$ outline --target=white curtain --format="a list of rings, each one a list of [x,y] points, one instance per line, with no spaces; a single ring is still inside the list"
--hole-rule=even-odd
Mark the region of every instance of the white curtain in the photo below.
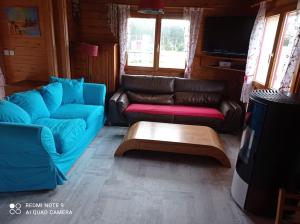
[[[128,19],[130,16],[130,6],[126,5],[118,5],[119,23],[119,36],[120,54],[120,79],[125,73],[126,58],[127,50],[127,29]]]
[[[3,99],[5,96],[5,88],[4,90],[5,82],[4,75],[0,66],[0,99]]]
[[[291,85],[291,83],[295,74],[297,71],[297,66],[299,65],[300,55],[300,0],[298,2],[297,16],[296,17],[295,23],[294,23],[296,27],[295,28],[297,31],[297,33],[293,42],[293,46],[291,52],[289,56],[289,60],[287,68],[285,72],[285,74],[282,81],[281,80],[280,89],[278,89],[282,92],[286,92],[290,91]]]
[[[253,29],[251,34],[249,47],[246,68],[244,82],[241,95],[241,100],[244,104],[249,102],[249,97],[252,90],[252,83],[257,69],[260,52],[261,47],[263,39],[263,35],[266,22],[265,14],[266,12],[266,2],[261,2],[260,5],[259,11],[256,18]]]
[[[118,5],[113,3],[109,3],[107,4],[108,12],[108,16],[110,28],[111,31],[115,38],[116,37],[118,36],[118,19],[117,21],[118,15]]]
[[[194,58],[197,45],[199,30],[200,30],[201,14],[202,10],[199,8],[184,8],[184,19],[189,21],[190,25],[188,28],[187,33],[188,38],[187,43],[187,47],[186,66],[184,76],[186,78],[190,78],[191,76],[192,70],[192,66]]]

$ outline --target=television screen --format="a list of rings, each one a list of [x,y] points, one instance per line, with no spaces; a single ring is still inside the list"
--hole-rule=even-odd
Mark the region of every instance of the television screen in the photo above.
[[[251,34],[255,19],[255,17],[245,16],[232,16],[228,17],[206,17],[205,22],[204,34],[203,47],[203,51],[208,53],[213,54],[231,57],[246,57],[248,52],[249,43]]]

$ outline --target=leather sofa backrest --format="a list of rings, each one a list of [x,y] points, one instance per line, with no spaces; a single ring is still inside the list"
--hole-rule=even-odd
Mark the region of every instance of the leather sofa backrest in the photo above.
[[[175,95],[175,104],[180,105],[194,106],[215,107],[215,108],[219,107],[221,103],[223,98],[221,94],[219,93],[215,93],[195,92],[176,92]]]
[[[221,81],[203,80],[193,80],[187,79],[177,78],[175,82],[175,104],[181,105],[200,106],[219,107],[221,103],[223,98],[226,97],[226,87],[225,83]]]
[[[212,80],[195,80],[180,78],[176,78],[175,83],[175,92],[197,92],[214,93],[218,93],[222,95],[222,96],[226,96],[227,94],[227,90],[225,82]]]
[[[123,75],[122,78],[122,85],[123,89],[127,91],[140,92],[146,93],[161,94],[173,94],[174,90],[175,78],[171,77],[152,76],[142,75]]]
[[[171,105],[175,104],[174,103],[173,94],[151,94],[135,92],[127,91],[127,95],[131,103],[137,103],[152,104]]]

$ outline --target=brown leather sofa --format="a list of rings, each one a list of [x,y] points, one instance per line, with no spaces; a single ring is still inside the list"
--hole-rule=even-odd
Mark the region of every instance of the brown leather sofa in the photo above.
[[[109,111],[108,122],[112,125],[129,125],[138,121],[149,121],[188,124],[209,126],[221,132],[234,132],[240,129],[241,125],[242,110],[239,104],[228,99],[226,84],[220,81],[194,80],[171,77],[150,76],[140,75],[124,75],[122,78],[122,87],[109,99]]]

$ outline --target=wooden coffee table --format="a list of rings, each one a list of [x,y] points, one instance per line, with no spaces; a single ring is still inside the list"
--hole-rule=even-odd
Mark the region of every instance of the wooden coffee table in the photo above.
[[[223,165],[230,168],[231,166],[230,162],[224,151],[224,148],[217,133],[211,128],[204,126],[199,126],[175,124],[151,122],[146,122],[142,121],[136,123],[130,127],[127,134],[115,153],[115,156],[123,156],[125,152],[132,150],[143,150],[167,152],[196,155],[206,156],[215,158]]]

